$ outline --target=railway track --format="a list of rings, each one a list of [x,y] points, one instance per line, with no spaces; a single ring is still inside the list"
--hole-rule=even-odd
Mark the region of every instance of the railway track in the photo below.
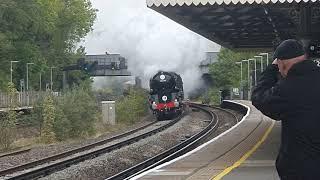
[[[132,167],[106,179],[108,180],[129,179],[141,173],[159,165],[169,161],[195,148],[206,140],[212,133],[218,129],[220,123],[220,119],[216,112],[212,111],[212,108],[218,111],[222,112],[231,116],[235,123],[239,121],[236,115],[229,111],[218,107],[210,106],[205,105],[193,104],[193,106],[198,108],[207,113],[211,116],[211,120],[207,127],[203,129],[203,130],[177,145],[156,156],[149,159]]]
[[[98,156],[112,151],[128,145],[138,141],[152,135],[169,127],[179,121],[181,117],[173,120],[169,123],[151,131],[145,134],[142,134],[124,141],[122,141],[113,145],[89,151],[93,147],[99,146],[92,144],[87,147],[83,147],[78,149],[72,150],[74,152],[66,152],[61,154],[57,156],[49,157],[44,159],[39,163],[34,162],[26,164],[0,172],[0,176],[7,175],[4,179],[33,179],[49,175],[50,174],[61,170],[85,160],[94,158]],[[203,130],[197,134],[192,136],[181,143],[166,151],[160,154],[124,171],[109,178],[110,179],[123,179],[132,177],[136,174],[140,173],[162,163],[166,162],[187,152],[193,149],[203,142],[212,132],[217,130],[219,123],[219,117],[214,113],[210,109],[214,107],[207,107],[200,105],[193,104],[193,107],[201,109],[210,115],[211,119],[209,125]],[[122,134],[120,136],[124,137],[128,135],[128,133],[132,134],[152,124],[136,129],[127,133]],[[119,135],[103,141],[97,143],[101,144],[100,145],[120,138]],[[81,155],[75,157],[75,153],[81,152],[88,151],[89,152]],[[224,111],[232,116],[233,114],[230,112]],[[223,112],[223,109],[218,110]],[[49,163],[45,165],[44,163]],[[219,108],[215,108],[216,110]]]
[[[163,124],[163,122],[153,122],[144,126],[122,134],[94,143],[75,149],[35,161],[21,165],[1,171],[0,172],[0,178],[9,179],[33,179],[41,177],[63,169],[69,167],[74,164],[99,156],[100,154],[107,153],[116,149],[126,146],[163,130],[171,126],[180,120],[181,116],[169,122],[159,126],[158,123]],[[91,149],[95,148],[131,135],[151,126],[157,127],[146,133],[141,134],[134,137],[114,144],[109,146],[104,147],[91,151]],[[88,150],[88,153],[85,153],[75,157],[75,154],[84,152]]]
[[[25,153],[30,151],[32,149],[30,148],[26,148],[28,149],[24,149],[11,152],[7,153],[0,154],[0,158],[8,156],[12,156]]]

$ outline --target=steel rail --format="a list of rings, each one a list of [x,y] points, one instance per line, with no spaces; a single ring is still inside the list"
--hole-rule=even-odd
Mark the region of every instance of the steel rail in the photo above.
[[[26,148],[28,149],[24,149],[11,152],[7,153],[4,153],[0,155],[0,159],[1,158],[9,156],[12,156],[20,154],[27,152],[31,150],[31,148]]]
[[[9,176],[8,179],[13,179],[18,180],[23,179],[33,179],[45,176],[57,171],[61,170],[83,161],[94,158],[102,154],[104,154],[120,148],[131,144],[147,137],[157,133],[171,126],[179,121],[182,117],[182,115],[181,115],[168,123],[158,128],[148,132],[129,139],[115,144],[110,146],[101,148],[85,154],[67,159],[59,162],[52,162],[51,164],[35,169],[30,170],[30,169],[26,172],[21,174]]]
[[[45,163],[70,156],[74,154],[82,152],[93,148],[99,146],[103,145],[110,142],[127,136],[137,132],[150,126],[158,122],[156,121],[155,121],[148,124],[137,128],[127,132],[117,135],[114,136],[110,138],[106,139],[78,148],[74,149],[58,154],[50,156],[49,157],[38,160],[28,163],[24,164],[14,167],[1,171],[0,172],[0,176],[2,176],[24,170],[25,169],[29,169],[33,167],[38,166]]]
[[[213,108],[218,109],[227,113],[234,117],[234,118],[236,121],[234,122],[238,123],[240,121],[238,117],[233,113],[226,109],[224,109],[220,107],[211,105],[203,104],[201,105],[203,106]]]
[[[138,164],[117,174],[106,179],[108,180],[129,179],[141,173],[159,165],[169,161],[184,154],[185,153],[195,148],[199,145],[213,132],[218,128],[219,121],[219,117],[214,113],[213,112],[202,107],[203,105],[191,103],[191,106],[198,108],[209,114],[211,116],[211,120],[209,124],[205,129],[198,133],[194,135],[185,141],[181,143],[180,143],[164,152],[158,155]],[[223,109],[219,109],[223,111],[225,110]],[[209,106],[211,108],[215,108],[210,106]]]

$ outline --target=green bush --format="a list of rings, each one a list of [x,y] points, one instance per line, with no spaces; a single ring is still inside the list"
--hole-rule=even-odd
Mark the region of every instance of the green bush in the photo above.
[[[219,89],[215,88],[211,88],[208,93],[209,95],[210,103],[214,105],[219,105],[220,103],[220,94]]]
[[[94,127],[97,117],[98,109],[97,104],[93,95],[90,89],[86,85],[82,85],[73,88],[65,93],[61,96],[57,98],[55,103],[56,111],[55,121],[54,125],[54,129],[56,136],[58,140],[62,140],[70,138],[75,138],[89,136],[95,133],[95,129]]]
[[[0,122],[0,149],[10,149],[11,145],[14,141],[16,136],[16,124],[15,126],[17,116],[16,112],[12,110],[9,110],[7,114],[5,114],[3,118]]]
[[[209,90],[205,93],[207,94],[200,95],[202,96],[194,100],[195,101],[199,101],[205,104],[218,105],[220,104],[220,93],[218,88],[213,88],[215,87],[208,89]]]
[[[56,139],[56,133],[54,132],[55,118],[55,113],[56,113],[53,101],[53,98],[51,94],[49,94],[44,98],[43,107],[43,115],[42,113],[43,119],[43,127],[41,130],[41,138],[42,142],[47,143],[51,143],[55,141]]]
[[[16,132],[16,128],[17,114],[14,110],[17,106],[16,97],[15,99],[16,94],[16,90],[13,83],[9,82],[7,88],[7,92],[9,96],[9,109],[8,111],[0,121],[0,148],[3,149],[9,149],[15,138]]]
[[[56,140],[60,141],[75,138],[90,136],[95,133],[95,124],[98,117],[98,106],[95,97],[91,90],[90,83],[89,81],[83,83],[68,90],[62,93],[62,95],[57,97],[53,96],[48,93],[44,98],[40,98],[34,106],[33,112],[30,118],[33,121],[32,124],[40,127],[41,136],[42,142],[50,143]]]
[[[133,88],[129,90],[128,95],[121,98],[116,101],[116,116],[117,122],[128,123],[132,123],[136,121],[147,113],[148,109],[147,93],[144,91],[140,89],[133,89]]]

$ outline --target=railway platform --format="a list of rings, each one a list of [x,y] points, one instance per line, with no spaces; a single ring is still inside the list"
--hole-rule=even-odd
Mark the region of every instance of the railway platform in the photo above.
[[[190,152],[184,155],[145,172],[133,178],[141,180],[161,180],[165,179],[170,180],[178,180],[182,179],[193,180],[206,180],[210,179],[215,180],[221,179],[226,180],[279,180],[275,167],[275,160],[279,149],[280,139],[281,123],[272,120],[265,116],[252,106],[250,101],[236,101],[248,108],[248,112],[239,123],[227,131],[212,139]]]

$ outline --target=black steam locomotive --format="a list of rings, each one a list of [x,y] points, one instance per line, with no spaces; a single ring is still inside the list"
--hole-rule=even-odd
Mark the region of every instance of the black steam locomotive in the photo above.
[[[182,101],[184,98],[183,85],[182,78],[177,74],[173,72],[168,72],[160,71],[150,79],[150,96],[149,101],[151,109],[156,116],[158,120],[169,119],[178,115],[181,114],[183,107]]]

